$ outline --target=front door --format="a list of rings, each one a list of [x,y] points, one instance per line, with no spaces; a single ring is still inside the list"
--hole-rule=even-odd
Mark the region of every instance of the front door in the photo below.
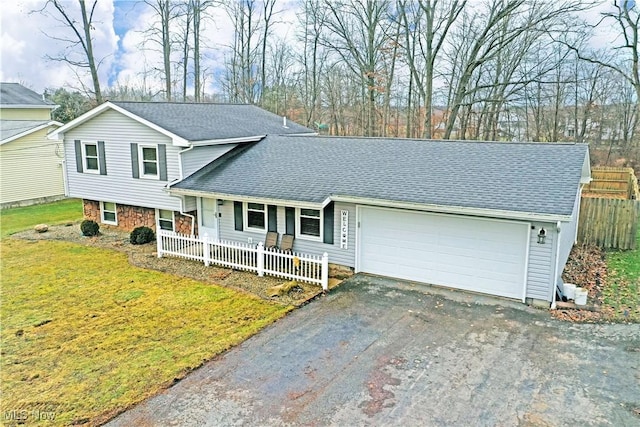
[[[208,198],[200,198],[198,219],[199,217],[199,235],[202,236],[207,233],[210,239],[218,240],[218,227],[217,204],[217,200]]]

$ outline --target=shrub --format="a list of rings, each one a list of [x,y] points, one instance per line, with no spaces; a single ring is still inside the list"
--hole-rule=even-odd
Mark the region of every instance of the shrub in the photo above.
[[[155,234],[151,228],[144,226],[138,227],[133,230],[130,235],[130,242],[135,245],[139,245],[144,244],[151,242],[155,239]]]
[[[95,221],[91,220],[83,220],[80,226],[83,236],[94,236],[98,235],[99,231],[99,226]]]

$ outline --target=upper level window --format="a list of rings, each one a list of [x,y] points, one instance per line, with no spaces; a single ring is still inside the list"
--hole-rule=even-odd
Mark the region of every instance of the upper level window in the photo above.
[[[247,228],[250,229],[264,231],[266,226],[266,207],[264,204],[254,203],[247,203],[245,211],[246,213],[246,220]]]
[[[99,173],[99,166],[98,147],[97,143],[84,143],[83,148],[84,166],[85,172],[95,173]]]
[[[146,146],[140,145],[140,164],[141,176],[151,178],[158,178],[158,155],[156,146]]]
[[[322,228],[321,211],[316,209],[306,209],[302,208],[298,210],[298,227],[296,228],[298,231],[298,237],[307,238],[314,240],[319,240],[322,235]]]

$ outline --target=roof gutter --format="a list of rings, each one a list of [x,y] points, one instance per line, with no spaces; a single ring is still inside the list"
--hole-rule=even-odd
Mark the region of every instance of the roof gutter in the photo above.
[[[167,188],[169,194],[174,195],[191,196],[196,197],[213,198],[225,200],[229,200],[277,205],[284,205],[292,207],[312,208],[321,209],[325,206],[321,203],[307,202],[300,201],[250,196],[245,196],[234,194],[214,192],[207,192],[198,190],[184,189],[175,189],[170,187],[178,183],[175,182],[168,185]]]
[[[217,139],[203,140],[195,141],[191,141],[191,145],[194,146],[223,145],[226,144],[237,143],[250,142],[254,142],[259,141],[267,135],[255,135],[257,136],[241,137],[233,138]]]
[[[332,195],[326,199],[322,204],[323,207],[332,201],[339,202],[369,205],[423,211],[471,216],[487,217],[531,221],[548,222],[571,221],[571,215],[540,214],[529,212],[521,212],[515,211],[465,207],[428,204],[423,204],[411,202],[404,202],[340,195]]]

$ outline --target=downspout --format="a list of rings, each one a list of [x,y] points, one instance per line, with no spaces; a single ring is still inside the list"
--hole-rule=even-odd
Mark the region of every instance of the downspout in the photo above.
[[[552,296],[551,309],[556,309],[557,282],[559,269],[559,256],[560,246],[561,222],[557,221],[556,227],[557,231],[556,240],[556,260],[553,279],[553,291]]]
[[[66,163],[66,159],[63,159],[60,163],[62,170],[63,183],[64,193],[65,197],[69,197],[69,189],[67,177]]]

